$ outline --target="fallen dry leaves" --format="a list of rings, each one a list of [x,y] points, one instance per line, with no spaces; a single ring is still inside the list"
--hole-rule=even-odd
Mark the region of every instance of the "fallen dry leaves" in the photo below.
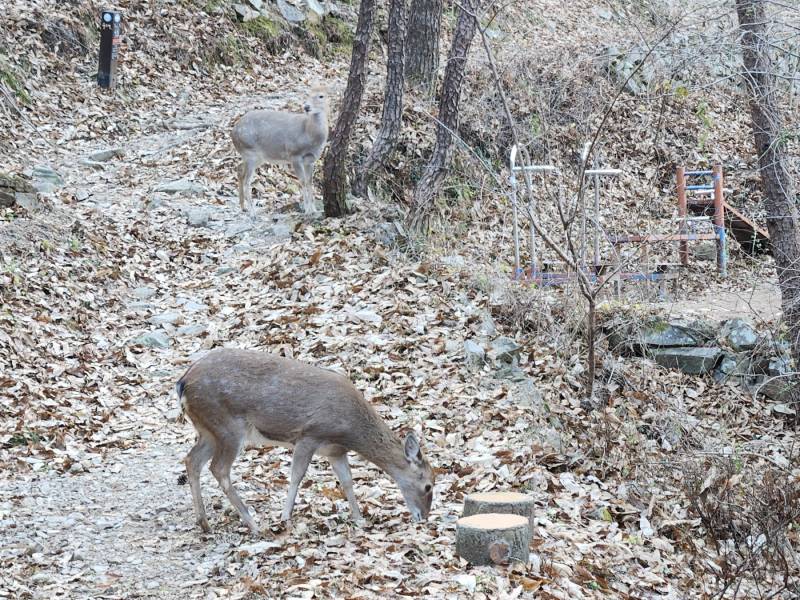
[[[457,238],[437,240],[419,257],[376,242],[376,225],[394,210],[379,202],[359,204],[360,212],[344,221],[302,222],[294,216],[297,185],[279,169],[261,171],[259,221],[253,228],[239,215],[227,128],[232,119],[252,105],[293,106],[283,89],[299,90],[319,74],[320,65],[307,57],[283,56],[254,64],[252,72],[220,69],[200,78],[195,67],[170,58],[158,71],[153,48],[165,49],[153,11],[130,6],[133,34],[119,97],[98,97],[87,74],[92,58],[77,62],[81,70],[32,78],[36,104],[25,113],[59,151],[55,154],[21,122],[14,122],[8,167],[24,171],[41,155],[66,178],[66,186],[52,197],[53,210],[2,222],[0,345],[0,526],[7,541],[0,550],[0,589],[6,597],[265,597],[700,598],[715,591],[713,555],[680,489],[681,464],[696,453],[730,446],[753,465],[786,464],[794,436],[761,400],[740,397],[740,391],[610,356],[615,373],[605,408],[588,411],[581,403],[579,333],[511,330],[499,317],[509,247],[507,216],[485,204]],[[354,460],[355,489],[369,523],[355,528],[331,472],[322,461],[313,465],[300,496],[295,525],[287,532],[276,523],[288,481],[289,454],[284,450],[248,450],[237,464],[235,482],[264,527],[263,539],[248,538],[213,480],[203,479],[214,534],[202,536],[194,526],[188,489],[175,483],[191,441],[191,427],[174,423],[173,384],[192,360],[210,347],[226,344],[270,350],[346,372],[394,429],[419,428],[438,474],[433,514],[427,524],[412,524],[395,485],[373,466]],[[531,563],[491,569],[470,567],[454,555],[455,524],[465,493],[510,488],[534,494],[538,505]],[[494,314],[498,329],[522,345],[518,372],[499,372],[492,363],[471,371],[464,362],[464,340],[484,337]],[[60,64],[35,41],[7,27],[35,64]],[[127,153],[99,168],[79,162],[91,152],[118,143]],[[158,184],[185,178],[205,190],[180,197],[154,192]],[[542,296],[541,314],[556,314],[565,297],[555,291]],[[195,209],[209,210],[209,227],[188,227],[186,212]],[[341,60],[325,66],[327,76],[341,83],[346,65]],[[151,348],[134,340],[160,333],[166,348]],[[11,22],[22,30],[30,25],[17,1]],[[464,262],[441,259],[453,250]]]

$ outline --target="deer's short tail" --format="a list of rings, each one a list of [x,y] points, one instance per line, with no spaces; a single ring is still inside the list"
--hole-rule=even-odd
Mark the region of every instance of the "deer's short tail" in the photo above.
[[[185,380],[189,370],[175,383],[175,390],[178,406],[178,416],[176,420],[177,422],[181,422],[185,421],[185,406],[184,393],[186,384]]]

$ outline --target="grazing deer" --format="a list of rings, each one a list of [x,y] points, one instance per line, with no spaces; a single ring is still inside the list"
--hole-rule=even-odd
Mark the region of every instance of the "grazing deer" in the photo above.
[[[230,475],[232,464],[245,444],[278,445],[293,447],[290,485],[282,517],[283,522],[290,519],[299,486],[314,453],[326,456],[343,488],[355,521],[361,521],[361,513],[354,493],[347,452],[354,451],[384,470],[397,482],[414,519],[418,521],[427,519],[431,506],[434,475],[415,435],[410,432],[403,441],[396,437],[358,390],[342,375],[297,361],[262,352],[222,348],[210,352],[191,366],[175,385],[181,409],[191,420],[198,434],[197,442],[184,459],[198,524],[205,533],[210,530],[202,499],[199,480],[202,467],[211,459],[210,469],[225,494],[253,533],[258,532],[254,519],[231,484]]]
[[[305,114],[301,114],[264,110],[253,110],[247,113],[236,122],[231,132],[232,142],[243,159],[238,168],[238,191],[241,210],[245,211],[245,204],[252,220],[255,214],[252,196],[252,179],[257,168],[264,163],[290,164],[302,187],[304,212],[308,214],[316,212],[313,190],[313,179],[314,163],[320,158],[328,137],[328,107],[326,90],[319,88],[314,88],[304,104]]]

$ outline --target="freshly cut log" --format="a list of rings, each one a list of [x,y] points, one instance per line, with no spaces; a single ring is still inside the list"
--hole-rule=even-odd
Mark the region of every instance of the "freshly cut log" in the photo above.
[[[514,492],[485,492],[466,495],[463,515],[468,516],[485,513],[505,513],[523,516],[527,518],[531,526],[533,525],[534,507],[534,500],[530,495]]]
[[[531,532],[528,518],[519,515],[496,513],[488,513],[463,517],[457,521],[456,544],[456,554],[474,565],[483,565],[504,564],[512,562],[527,562],[529,558],[529,548]]]

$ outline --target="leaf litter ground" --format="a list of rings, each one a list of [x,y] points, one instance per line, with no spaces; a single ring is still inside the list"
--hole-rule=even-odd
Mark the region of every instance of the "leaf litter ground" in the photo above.
[[[509,247],[503,219],[479,223],[463,240],[464,267],[431,255],[417,260],[377,243],[375,224],[394,214],[390,206],[361,204],[359,214],[344,221],[306,222],[296,216],[297,185],[280,170],[261,171],[259,222],[251,224],[240,214],[234,194],[234,161],[226,131],[232,119],[250,106],[285,106],[283,88],[300,89],[314,77],[316,62],[275,60],[254,76],[236,73],[195,86],[196,74],[174,71],[184,90],[167,94],[157,71],[128,66],[128,75],[143,78],[137,105],[113,99],[103,110],[79,100],[94,92],[86,79],[66,77],[61,87],[37,89],[42,105],[57,108],[28,113],[43,136],[60,146],[57,156],[18,122],[9,168],[27,170],[32,156],[47,156],[67,181],[45,212],[3,224],[2,323],[0,330],[0,465],[3,484],[0,493],[0,590],[8,597],[155,597],[428,597],[684,598],[704,593],[703,540],[674,479],[654,476],[665,464],[680,465],[680,453],[653,430],[685,429],[678,447],[698,450],[730,444],[768,464],[782,464],[793,437],[771,415],[768,405],[742,397],[740,391],[623,360],[618,367],[623,374],[604,410],[586,411],[579,401],[580,356],[565,360],[549,338],[508,330],[522,342],[521,377],[485,366],[473,372],[464,364],[463,340],[482,336],[497,295],[471,265],[490,248]],[[188,488],[176,484],[192,435],[191,426],[175,423],[174,380],[205,349],[224,344],[273,350],[347,373],[395,429],[419,426],[439,475],[432,519],[422,526],[411,523],[395,485],[370,465],[354,460],[356,490],[369,524],[355,528],[330,470],[322,460],[311,465],[292,528],[286,531],[276,524],[288,482],[290,454],[282,449],[248,450],[236,464],[234,479],[265,530],[261,540],[248,536],[210,475],[202,479],[214,533],[202,536],[194,525]],[[465,493],[494,489],[518,489],[535,495],[538,507],[531,564],[490,569],[468,567],[453,554],[455,525]],[[81,163],[81,158],[116,143],[124,147],[127,155],[99,166]],[[197,187],[183,196],[155,192],[158,184],[185,179]],[[167,346],[158,350],[134,341],[155,332]],[[189,227],[190,211],[207,211],[208,227]],[[337,63],[325,75],[343,82],[344,64]]]

